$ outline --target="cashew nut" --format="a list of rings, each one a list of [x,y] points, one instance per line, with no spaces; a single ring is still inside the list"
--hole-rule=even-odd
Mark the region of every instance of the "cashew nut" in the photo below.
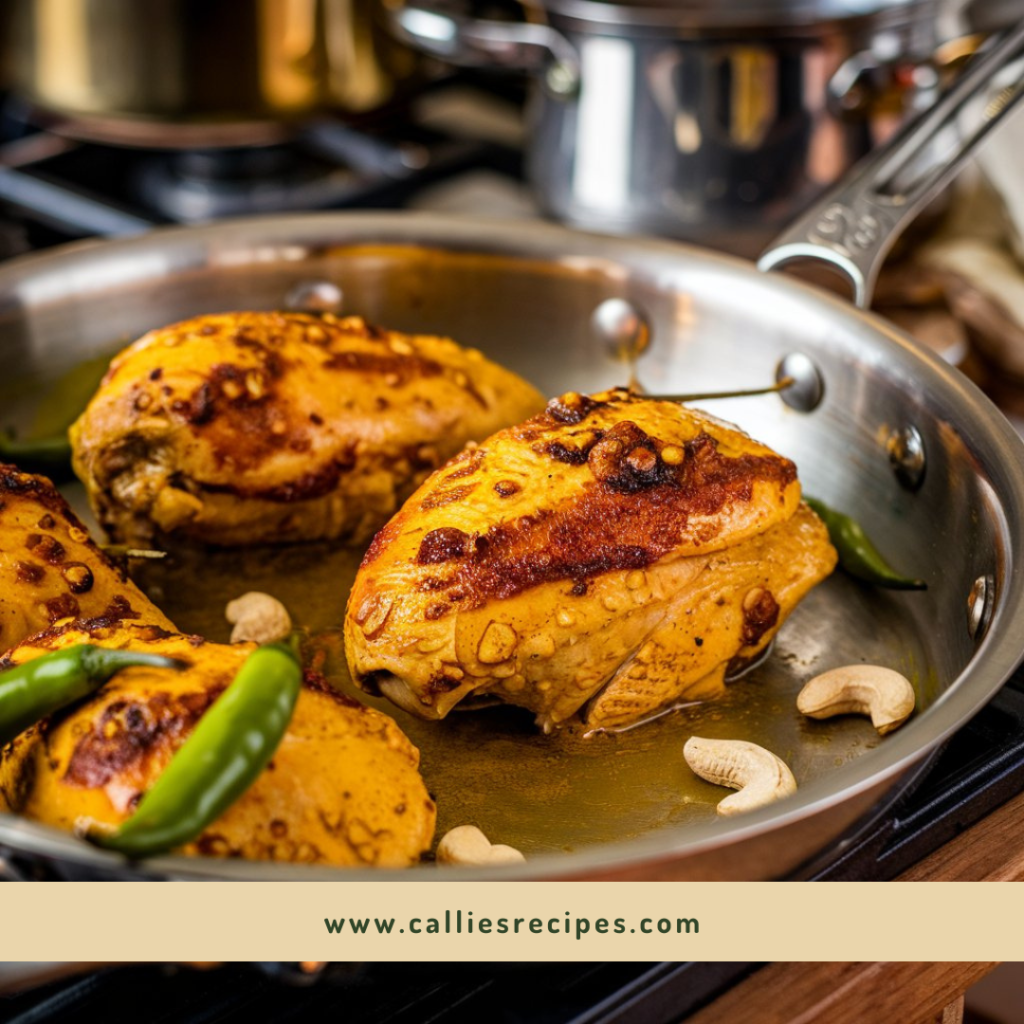
[[[481,830],[471,825],[461,825],[447,832],[439,842],[436,853],[437,861],[443,864],[466,865],[497,865],[524,862],[526,857],[519,851],[506,845],[492,845]]]
[[[755,744],[746,741],[692,737],[684,745],[684,756],[691,770],[707,781],[739,790],[718,803],[717,810],[720,815],[732,815],[750,811],[792,794],[797,790],[797,784],[789,767],[773,753]]]
[[[841,714],[859,714],[868,715],[879,734],[884,735],[896,729],[908,719],[915,707],[915,694],[912,685],[903,675],[888,668],[870,665],[851,665],[830,670],[815,677],[804,686],[797,698],[797,709],[804,714],[817,719],[822,719]]]
[[[228,603],[225,612],[226,618],[234,627],[231,634],[231,642],[252,641],[259,643],[268,643],[283,639],[291,632],[292,626],[290,617],[283,604],[269,594],[258,592],[249,592]]]

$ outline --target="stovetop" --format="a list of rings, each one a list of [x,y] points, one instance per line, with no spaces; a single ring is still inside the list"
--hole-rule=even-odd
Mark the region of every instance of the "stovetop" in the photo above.
[[[208,970],[137,965],[90,973],[11,996],[0,996],[0,1022],[7,1024],[73,1024],[101,1019],[110,1024],[132,1024],[144,1018],[150,1024],[229,1024],[253,1021],[345,1020],[345,1024],[591,1024],[676,1024],[760,966],[748,963],[686,963],[418,964],[333,965],[308,985],[297,984],[281,964],[231,964]]]
[[[186,150],[120,146],[75,138],[73,128],[48,129],[45,119],[15,96],[0,94],[0,258],[88,236],[116,237],[137,234],[160,225],[201,223],[212,219],[288,211],[356,208],[451,207],[453,191],[463,212],[538,216],[521,178],[521,96],[515,87],[480,86],[472,77],[461,76],[438,80],[416,98],[415,105],[384,110],[355,122],[325,116],[292,126],[287,140],[270,145]]]

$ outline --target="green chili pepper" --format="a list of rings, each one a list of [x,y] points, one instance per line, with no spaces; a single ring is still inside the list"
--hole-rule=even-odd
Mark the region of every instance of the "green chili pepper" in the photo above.
[[[123,668],[141,666],[183,668],[185,664],[174,659],[149,653],[105,648],[87,644],[80,644],[56,651],[8,669],[0,675],[0,747],[47,715],[88,695],[97,689]]]
[[[39,397],[29,428],[29,435],[35,437],[48,437],[66,434],[73,422],[77,420],[99,388],[115,353],[132,339],[126,336],[109,351],[88,358],[74,364],[53,380],[47,380],[44,394]]]
[[[14,464],[24,472],[40,473],[55,481],[70,479],[72,475],[71,461],[72,455],[71,445],[66,435],[61,435],[35,439],[17,439],[5,434],[0,434],[0,461],[6,461]]]
[[[43,474],[56,482],[73,479],[71,460],[72,451],[67,435],[69,427],[81,414],[99,387],[110,363],[112,353],[103,353],[78,363],[47,384],[46,391],[37,404],[35,414],[27,430],[28,437],[15,439],[9,433],[0,435],[0,461],[12,462],[23,471]]]
[[[830,539],[837,551],[842,568],[857,579],[885,588],[913,590],[927,589],[927,584],[922,580],[905,577],[896,572],[886,561],[858,522],[852,518],[829,507],[819,500],[805,496],[804,500],[826,525]]]
[[[302,669],[294,649],[283,642],[261,646],[246,659],[233,682],[204,715],[151,789],[143,796],[134,815],[112,833],[95,832],[88,837],[98,844],[136,859],[162,853],[195,839],[245,792],[270,761],[289,725],[302,684]]]

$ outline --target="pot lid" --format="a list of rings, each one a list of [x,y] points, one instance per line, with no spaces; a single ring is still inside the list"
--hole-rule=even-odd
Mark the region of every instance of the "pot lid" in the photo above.
[[[878,16],[919,14],[936,7],[936,0],[613,0],[523,0],[528,6],[587,21],[609,24],[671,24],[681,28],[709,29],[797,27]]]

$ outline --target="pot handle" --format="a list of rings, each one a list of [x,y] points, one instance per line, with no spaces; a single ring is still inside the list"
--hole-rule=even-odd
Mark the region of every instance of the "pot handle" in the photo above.
[[[1024,97],[1024,65],[1015,69],[1011,81],[992,98],[986,96],[996,77],[1024,54],[1024,22],[992,38],[969,62],[959,79],[934,105],[883,146],[860,162],[851,174],[817,201],[813,207],[780,235],[758,260],[758,267],[765,272],[799,259],[819,259],[838,269],[853,285],[855,305],[868,308],[882,262],[903,228],[958,173],[976,146]]]
[[[548,89],[558,96],[572,95],[579,86],[580,68],[579,57],[571,43],[556,30],[546,25],[465,17],[412,3],[387,9],[387,19],[391,32],[400,40],[428,54],[457,65],[472,67],[501,67],[540,75]]]

